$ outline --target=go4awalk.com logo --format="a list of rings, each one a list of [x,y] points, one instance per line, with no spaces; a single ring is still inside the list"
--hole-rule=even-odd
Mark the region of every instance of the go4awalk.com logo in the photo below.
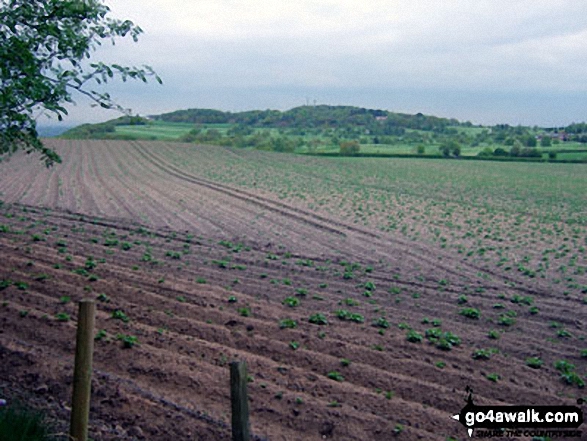
[[[460,422],[467,430],[470,437],[482,438],[501,437],[539,437],[559,439],[581,438],[582,431],[578,430],[583,423],[583,412],[578,406],[478,406],[474,404],[472,396],[473,390],[467,386],[468,397],[466,406],[459,413],[451,417]],[[577,405],[584,404],[583,400],[578,400]]]

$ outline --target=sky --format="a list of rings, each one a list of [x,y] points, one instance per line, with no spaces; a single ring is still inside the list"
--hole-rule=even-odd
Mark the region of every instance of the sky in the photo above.
[[[419,112],[483,124],[505,123],[549,127],[587,120],[587,1],[576,0],[182,0],[106,0],[112,17],[131,20],[145,31],[136,44],[129,38],[117,40],[115,47],[106,42],[92,56],[92,60],[138,66],[145,64],[152,66],[164,83],[112,82],[107,89],[122,105],[143,116],[187,108],[210,108],[228,111],[259,109],[287,109],[306,104],[350,105],[408,113]],[[105,121],[120,115],[90,107],[85,98],[73,95],[76,102],[64,124]]]

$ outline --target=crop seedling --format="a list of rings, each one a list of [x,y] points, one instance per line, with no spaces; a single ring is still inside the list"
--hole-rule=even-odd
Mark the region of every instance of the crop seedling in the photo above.
[[[88,257],[84,265],[84,268],[87,270],[91,270],[97,267],[97,263],[91,256],[89,257]]]
[[[108,238],[104,240],[104,246],[109,247],[114,247],[119,245],[119,243],[118,239],[110,238]]]
[[[290,307],[296,307],[300,305],[300,301],[298,298],[292,297],[288,297],[284,299],[282,303],[287,306]]]
[[[488,334],[488,338],[496,340],[500,338],[500,333],[498,331],[494,330],[490,330]]]
[[[117,319],[122,321],[125,323],[129,322],[129,318],[128,317],[123,311],[119,310],[115,310],[114,312],[113,310],[112,317],[113,319]]]
[[[515,320],[511,317],[507,315],[501,315],[498,321],[498,324],[507,327],[512,326],[515,324]]]
[[[28,289],[29,287],[28,283],[20,281],[16,282],[14,282],[14,286],[16,286],[18,290],[23,290],[23,291]]]
[[[123,347],[129,349],[138,344],[138,339],[136,336],[130,335],[121,334],[117,334],[117,340],[122,341],[123,345]]]
[[[241,307],[243,308],[238,308],[237,311],[241,316],[245,317],[249,317],[251,314],[250,308],[246,307]]]
[[[294,349],[292,350],[297,350],[299,348],[300,344],[296,341],[291,341],[289,344],[290,348]]]
[[[489,373],[491,374],[487,374],[486,378],[491,381],[494,382],[496,382],[501,378],[499,374],[495,373]]]
[[[384,317],[380,317],[373,321],[373,326],[376,327],[384,329],[386,329],[390,327],[390,324],[388,320]]]
[[[492,349],[479,349],[475,351],[474,351],[472,355],[472,358],[478,360],[488,360],[492,357],[490,356],[496,351]]]
[[[472,319],[479,319],[480,317],[480,311],[476,308],[462,308],[459,312],[459,314],[465,317]]]
[[[107,335],[106,330],[102,329],[95,334],[94,340],[99,341],[100,341],[106,338]]]
[[[414,330],[409,330],[406,335],[407,342],[408,341],[414,343],[418,343],[422,341],[423,337],[422,335]]]
[[[347,271],[349,270],[345,271],[343,275],[343,279],[348,280],[353,279],[354,277],[354,275],[352,271]]]
[[[55,315],[56,320],[62,322],[66,322],[70,320],[70,315],[64,312],[60,312]]]
[[[320,325],[327,325],[328,323],[327,319],[325,315],[320,313],[312,314],[309,318],[309,322],[313,324]]]
[[[561,379],[567,384],[571,385],[575,385],[580,388],[584,388],[585,386],[585,382],[576,372],[572,371],[573,372],[565,372],[561,373]]]
[[[561,379],[567,384],[571,385],[575,385],[581,388],[585,387],[585,383],[583,379],[575,372],[575,365],[565,360],[558,360],[554,365],[557,370],[561,373]]]
[[[543,365],[543,361],[538,357],[530,357],[526,359],[526,365],[534,369],[539,369]]]
[[[575,365],[565,360],[559,360],[554,363],[554,367],[559,371],[564,373],[574,371],[575,369]]]
[[[172,259],[178,260],[181,259],[181,253],[173,251],[167,251],[165,255],[167,256],[165,257],[169,257]]]
[[[150,252],[146,252],[142,255],[141,260],[143,262],[152,262],[153,260],[153,258]]]
[[[364,285],[365,290],[370,291],[375,291],[376,287],[375,283],[371,281],[367,281]]]
[[[300,288],[296,289],[296,296],[302,297],[306,297],[308,293],[308,290],[305,288]]]
[[[437,328],[430,328],[426,330],[425,335],[429,342],[434,345],[439,349],[447,351],[451,350],[455,346],[460,345],[461,339],[456,335],[450,332],[444,332]]]
[[[293,319],[287,318],[280,321],[279,324],[280,329],[286,329],[288,328],[293,329],[297,327],[297,321]]]
[[[360,314],[356,313],[352,313],[346,310],[338,310],[333,313],[341,320],[348,321],[359,323],[363,323],[364,321],[364,317]]]
[[[344,376],[337,371],[331,371],[327,373],[327,377],[330,379],[340,382],[344,381]]]
[[[91,274],[84,268],[77,268],[72,271],[72,272],[79,275],[85,277],[87,277]]]

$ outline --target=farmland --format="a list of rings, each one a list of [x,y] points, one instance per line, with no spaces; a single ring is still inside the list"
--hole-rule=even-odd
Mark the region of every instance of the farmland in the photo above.
[[[587,367],[584,317],[587,313],[587,176],[580,164],[545,164],[403,159],[325,158],[173,142],[45,140],[64,157],[64,164],[48,169],[21,153],[0,164],[0,254],[1,383],[16,394],[18,384],[51,397],[48,403],[57,418],[67,419],[65,404],[70,390],[76,300],[89,296],[98,299],[92,432],[97,439],[141,438],[150,439],[229,439],[228,362],[236,358],[249,362],[252,431],[258,439],[465,439],[467,433],[450,416],[463,408],[466,384],[474,389],[477,404],[573,404],[583,393]]]
[[[480,126],[467,122],[421,114],[412,115],[348,106],[322,106],[302,106],[285,111],[271,110],[258,110],[232,113],[209,109],[187,109],[149,117],[123,117],[97,124],[85,124],[67,131],[62,137],[70,139],[107,139],[175,141],[271,151],[302,153],[316,155],[347,155],[393,157],[445,158],[456,157],[482,160],[587,163],[587,126],[582,123],[561,127],[544,128],[502,125]],[[354,146],[352,154],[343,147],[350,144]]]

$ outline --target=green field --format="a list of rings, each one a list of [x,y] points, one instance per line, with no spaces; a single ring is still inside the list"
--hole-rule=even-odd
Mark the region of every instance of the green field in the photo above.
[[[232,135],[230,130],[235,128],[234,124],[196,124],[177,122],[168,122],[155,120],[143,125],[116,125],[114,136],[147,140],[176,141],[187,135],[190,131],[196,128],[203,132],[211,130],[218,132],[221,137],[220,141],[210,140],[205,143],[222,145],[224,140],[229,139]],[[297,131],[274,128],[252,128],[249,134],[264,136],[273,139],[279,137],[290,138],[295,145],[295,153],[307,153],[311,151],[310,144],[314,144],[312,151],[316,153],[329,153],[334,154],[339,152],[339,144],[333,141],[336,131]],[[416,153],[418,146],[424,146],[426,155],[438,155],[441,142],[430,140],[425,143],[399,138],[391,144],[379,143],[368,143],[366,139],[361,139],[360,150],[361,154],[406,155],[412,155]],[[587,161],[587,153],[585,145],[577,142],[566,142],[542,149],[542,158],[547,161],[549,152],[555,152],[557,160]],[[474,157],[480,154],[486,148],[493,150],[503,145],[488,142],[475,145],[462,145],[461,156]],[[474,127],[455,127],[456,132],[470,136],[475,136],[483,132],[484,128]],[[425,135],[426,132],[418,130],[406,130],[408,134]]]
[[[147,125],[134,125],[116,126],[116,134],[132,136],[141,139],[174,140],[189,132],[193,128],[193,124],[185,123],[165,123],[156,121]]]

